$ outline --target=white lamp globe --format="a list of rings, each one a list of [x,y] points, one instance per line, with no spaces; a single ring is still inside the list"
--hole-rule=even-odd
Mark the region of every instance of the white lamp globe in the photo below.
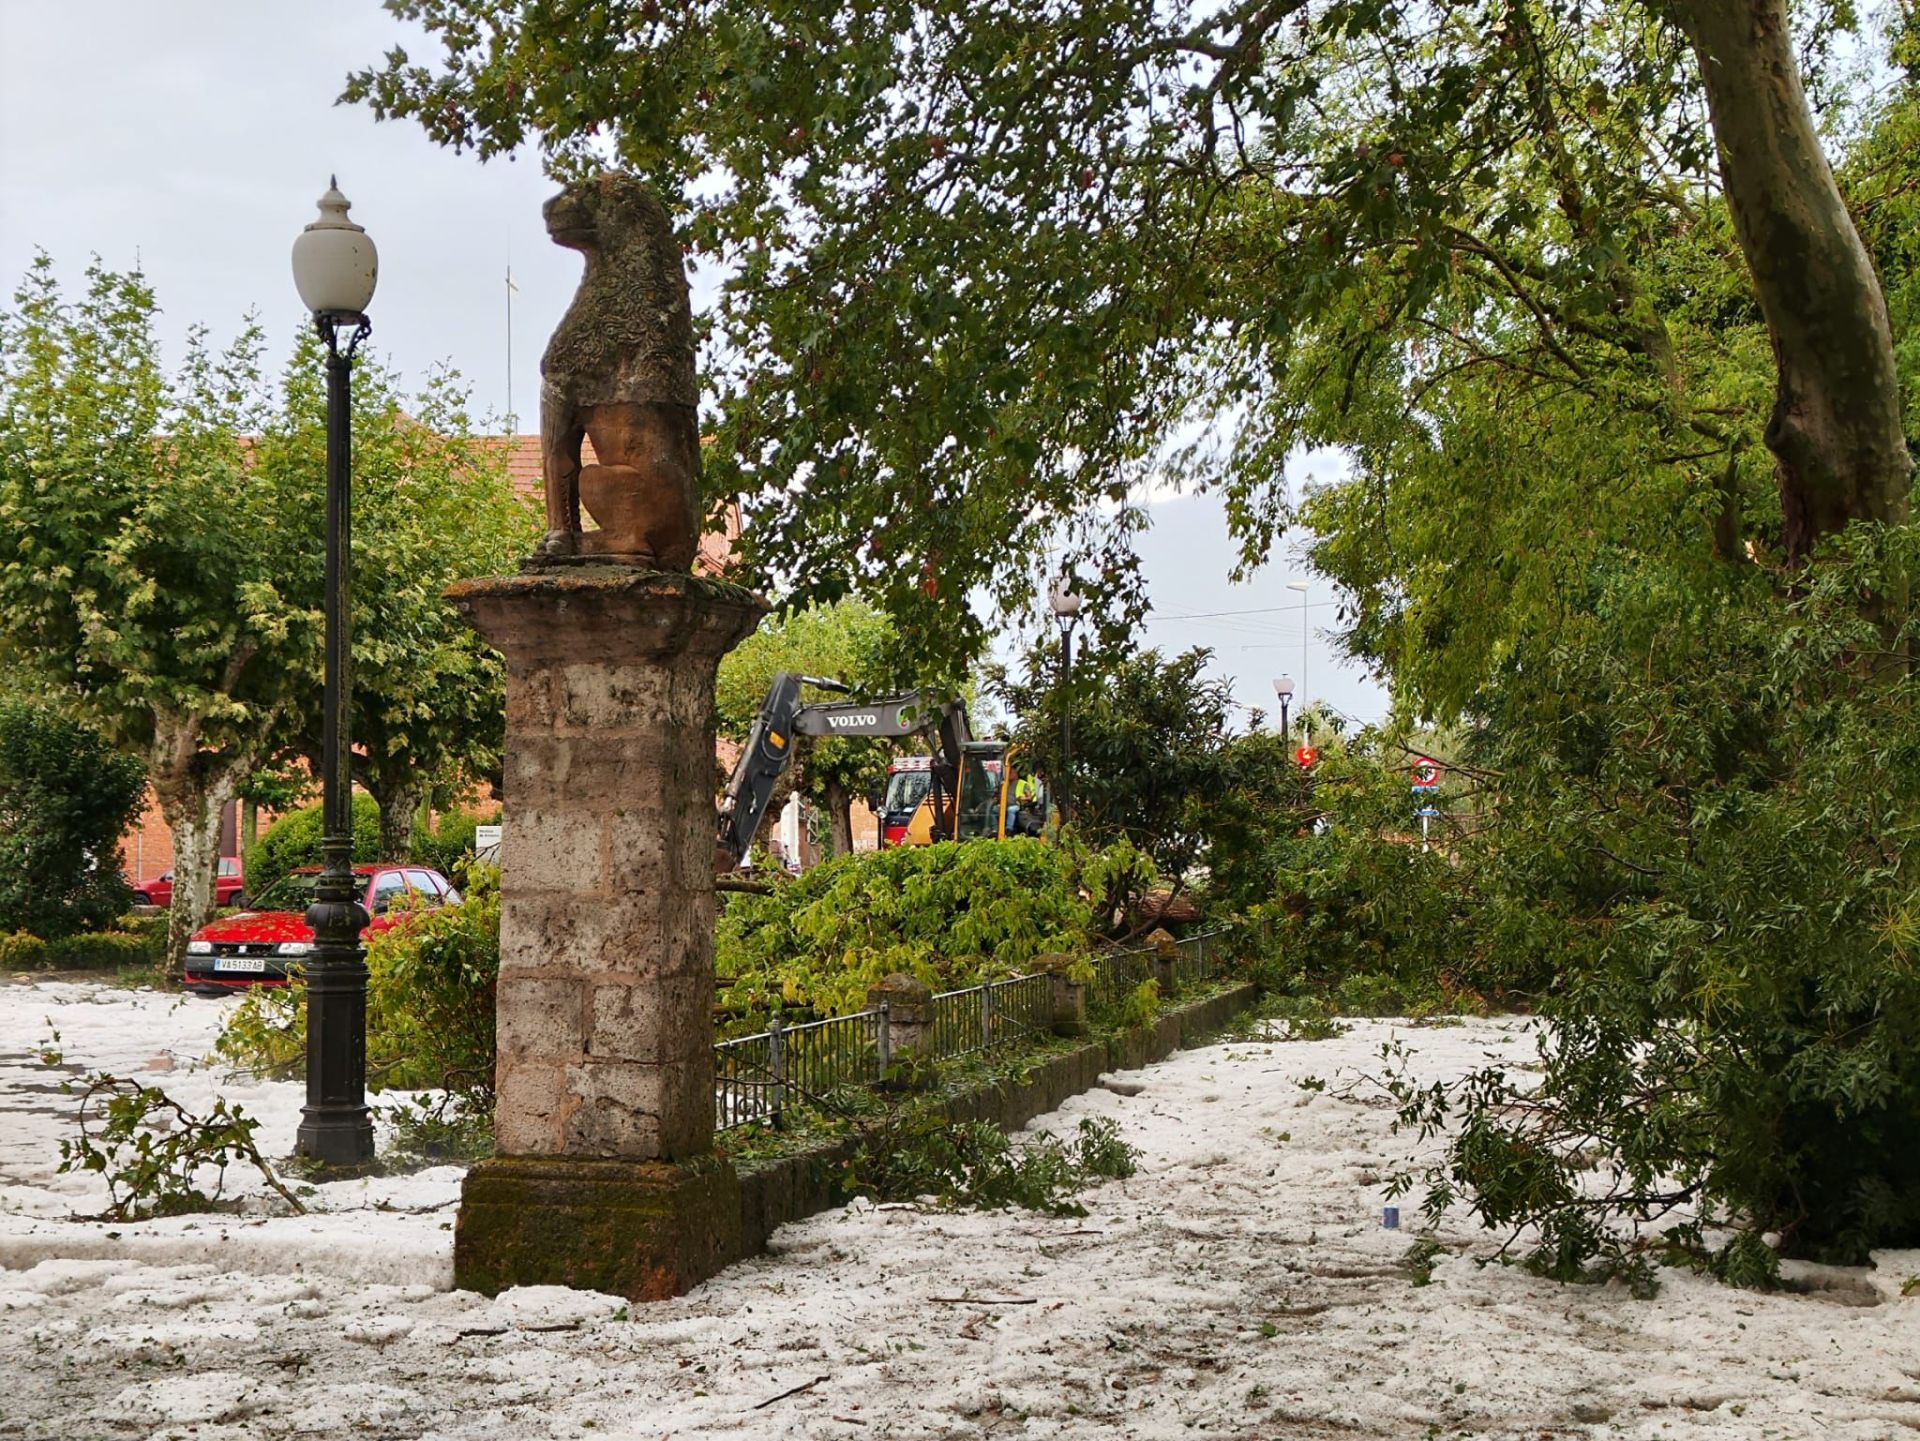
[[[1083,605],[1083,599],[1071,590],[1069,582],[1062,578],[1053,584],[1049,599],[1050,608],[1055,616],[1063,618],[1077,616]]]
[[[295,283],[303,303],[315,314],[359,315],[365,312],[373,296],[377,281],[378,259],[376,247],[363,228],[348,219],[350,203],[330,178],[330,188],[319,200],[320,217],[306,227],[293,246],[292,265]]]
[[[1273,680],[1272,685],[1277,697],[1283,699],[1291,698],[1295,691],[1295,683],[1290,676],[1284,675]]]

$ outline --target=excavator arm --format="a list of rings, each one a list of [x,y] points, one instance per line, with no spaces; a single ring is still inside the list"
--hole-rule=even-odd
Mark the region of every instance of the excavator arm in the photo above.
[[[718,817],[716,864],[725,870],[739,865],[745,858],[767,810],[775,785],[791,760],[795,735],[902,739],[931,731],[936,733],[936,782],[949,796],[957,793],[961,755],[971,736],[963,706],[957,701],[933,701],[918,692],[878,700],[802,703],[801,688],[808,686],[851,695],[851,688],[839,682],[784,672],[775,676],[722,801]]]

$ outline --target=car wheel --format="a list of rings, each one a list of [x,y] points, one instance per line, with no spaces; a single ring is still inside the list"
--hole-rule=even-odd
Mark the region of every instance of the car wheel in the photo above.
[[[228,903],[233,908],[244,910],[249,908],[249,901],[244,892],[235,892]]]

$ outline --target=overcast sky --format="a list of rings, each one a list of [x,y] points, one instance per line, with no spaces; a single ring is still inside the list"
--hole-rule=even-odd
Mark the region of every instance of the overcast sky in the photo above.
[[[423,56],[430,47],[371,0],[0,0],[0,275],[9,290],[40,248],[54,256],[71,291],[92,253],[114,268],[142,267],[157,291],[170,359],[190,323],[204,323],[224,339],[251,309],[265,325],[277,361],[305,319],[294,292],[287,255],[333,173],[381,252],[372,344],[414,382],[436,363],[450,362],[471,382],[477,414],[504,418],[511,403],[524,431],[537,429],[538,358],[578,279],[580,259],[546,240],[539,207],[552,190],[533,156],[487,164],[434,147],[412,123],[376,124],[367,110],[334,105],[346,75],[398,43]],[[1271,676],[1302,671],[1300,595],[1284,585],[1306,573],[1284,556],[1244,586],[1229,586],[1223,510],[1213,498],[1191,497],[1158,503],[1142,557],[1158,613],[1149,639],[1171,650],[1206,643],[1243,703],[1272,709]],[[1365,720],[1385,711],[1383,692],[1334,656],[1323,632],[1335,624],[1332,588],[1312,580],[1304,691]],[[509,367],[506,276],[510,265],[517,286]]]

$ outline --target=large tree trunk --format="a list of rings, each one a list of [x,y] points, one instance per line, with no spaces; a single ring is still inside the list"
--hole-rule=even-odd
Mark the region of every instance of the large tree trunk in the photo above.
[[[401,861],[410,858],[413,829],[418,815],[431,787],[413,766],[402,766],[383,769],[368,776],[364,782],[379,805],[380,860]]]
[[[1698,59],[1720,152],[1722,176],[1735,227],[1771,337],[1778,370],[1776,401],[1765,438],[1776,459],[1789,556],[1803,560],[1819,540],[1858,519],[1899,522],[1907,517],[1910,476],[1888,315],[1879,283],[1820,145],[1799,75],[1783,0],[1682,0],[1674,9]]]
[[[831,854],[836,857],[851,854],[853,850],[851,815],[852,794],[846,786],[831,780],[826,785],[826,805],[830,826]]]
[[[178,976],[183,968],[186,948],[193,932],[208,922],[214,907],[222,811],[234,793],[237,771],[226,767],[205,778],[191,764],[163,773],[156,769],[151,775],[157,801],[172,833],[174,884],[170,909],[165,963],[167,975]]]

